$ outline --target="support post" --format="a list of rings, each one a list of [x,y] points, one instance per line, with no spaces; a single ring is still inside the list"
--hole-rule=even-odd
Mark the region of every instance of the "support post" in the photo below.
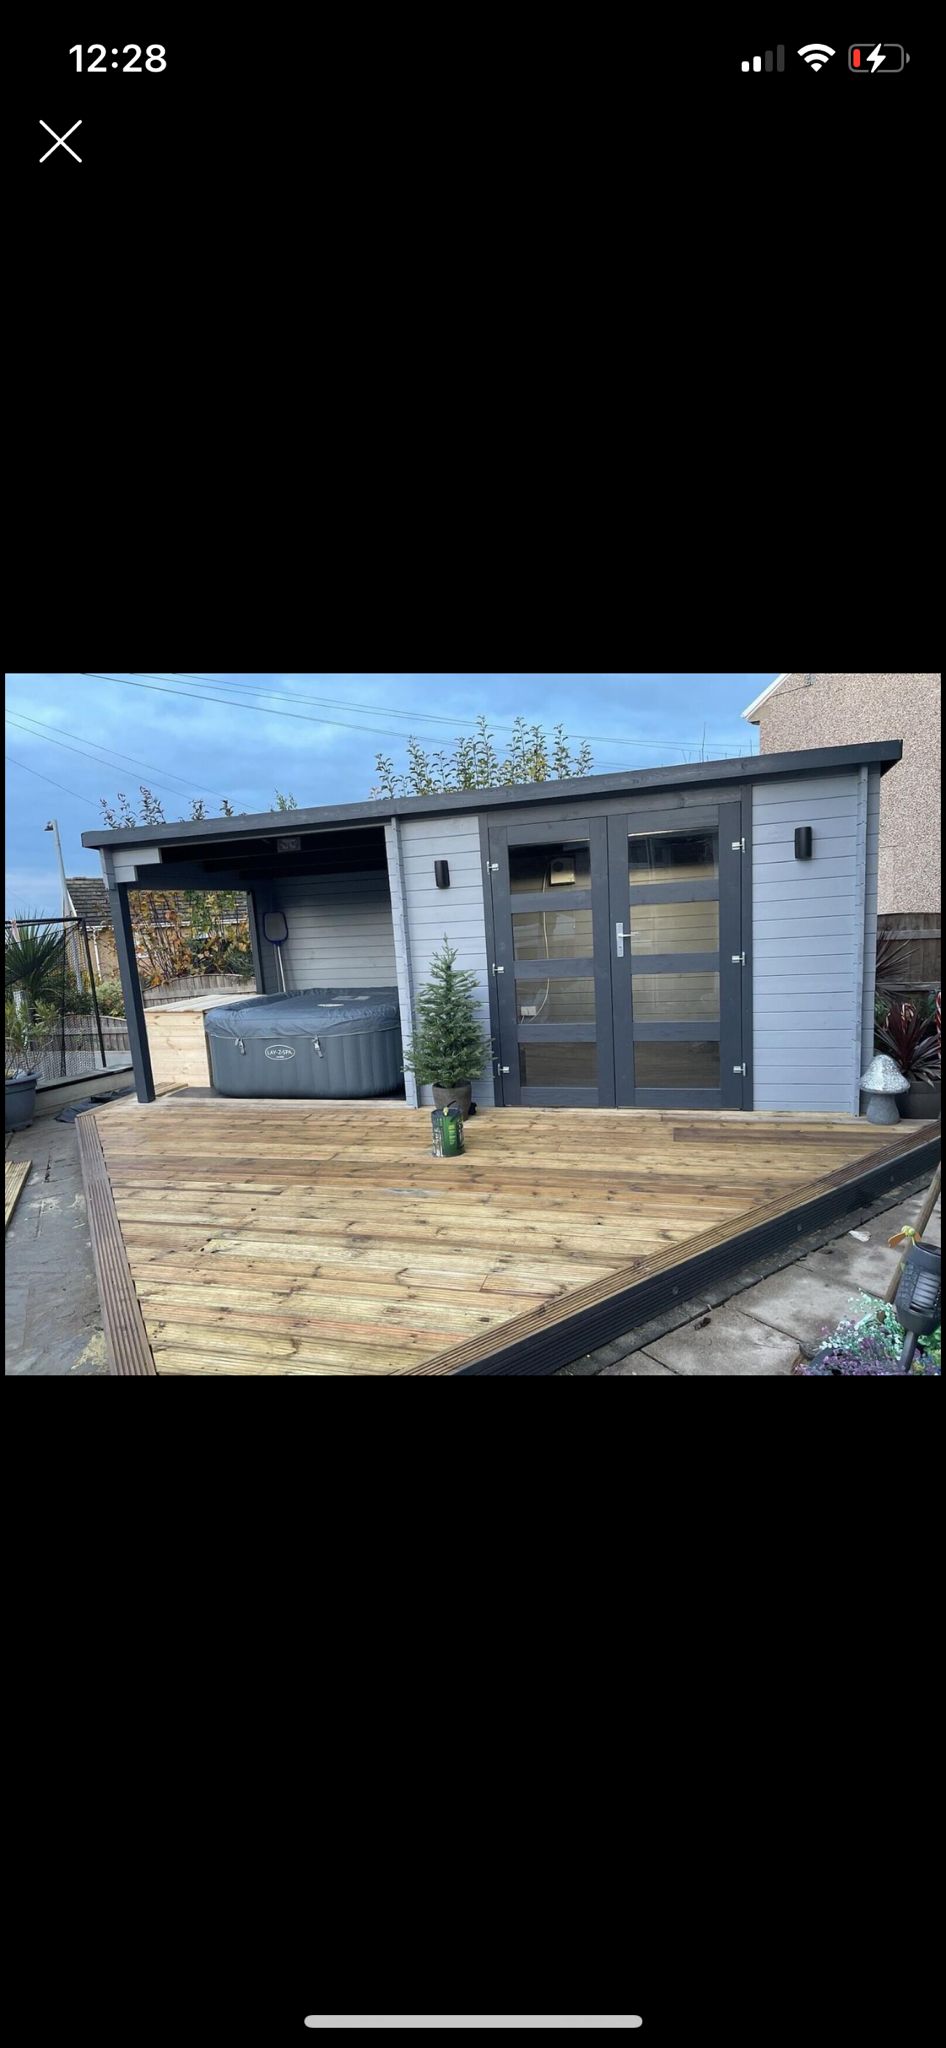
[[[109,880],[108,891],[112,926],[114,931],[119,972],[125,1003],[131,1053],[139,1102],[148,1103],[155,1101],[155,1093],[142,992],[138,973],[131,920],[128,884],[117,884]]]
[[[107,1061],[103,1037],[90,949],[87,925],[85,919],[80,919],[79,922],[84,945],[89,975],[90,989],[102,1066],[107,1070]]]
[[[400,838],[397,817],[385,822],[385,837],[402,1039],[405,1045],[413,1032],[413,982],[409,928],[406,909]],[[404,1071],[406,1105],[413,1108],[419,1107],[419,1089],[413,1073]]]
[[[256,888],[246,891],[247,902],[249,935],[254,977],[258,993],[265,993],[265,987],[257,906],[259,900]]]

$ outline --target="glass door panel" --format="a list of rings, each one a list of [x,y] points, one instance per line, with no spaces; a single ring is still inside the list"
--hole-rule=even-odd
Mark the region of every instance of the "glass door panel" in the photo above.
[[[508,846],[509,882],[510,892],[514,895],[525,893],[546,893],[553,899],[565,888],[577,888],[590,895],[591,883],[590,845],[588,839],[548,840],[543,844],[516,844]]]
[[[500,1031],[495,1071],[497,1100],[510,1104],[595,1106],[614,1101],[613,1052],[608,925],[608,858],[607,819],[576,819],[567,833],[560,823],[489,827],[489,865],[495,956],[492,966]]]
[[[715,833],[699,834],[676,831],[657,831],[645,833],[629,833],[629,886],[684,881],[703,881],[716,879],[718,874],[717,837]]]
[[[593,956],[593,929],[591,909],[558,909],[552,907],[539,911],[512,914],[513,947],[515,959],[533,961],[551,958],[562,959]]]
[[[633,1015],[636,1023],[696,1020],[703,1023],[720,1022],[719,974],[687,973],[637,974],[632,956],[631,994]]]
[[[615,816],[609,820],[616,1092],[618,1102],[646,1107],[741,1108],[741,974],[741,806],[734,803],[681,812]]]
[[[717,953],[719,946],[719,901],[675,902],[634,904],[629,906],[628,921],[633,955],[705,952]]]
[[[637,1041],[635,1045],[635,1063],[636,1081],[639,1088],[691,1088],[695,1090],[718,1089],[720,1085],[720,1048],[718,1039],[699,1041]]]

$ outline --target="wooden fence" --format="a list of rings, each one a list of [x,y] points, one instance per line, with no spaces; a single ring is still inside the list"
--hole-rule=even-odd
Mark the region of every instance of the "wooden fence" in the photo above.
[[[40,1056],[36,1071],[40,1082],[53,1082],[65,1079],[91,1078],[104,1072],[94,1014],[65,1013],[61,1037]],[[107,1068],[119,1065],[130,1057],[127,1020],[101,1017],[101,1028]]]
[[[143,990],[143,997],[146,1007],[181,1000],[193,995],[208,994],[220,990],[223,1001],[227,994],[256,993],[256,985],[254,980],[245,976],[228,974],[210,974],[212,975],[182,976],[155,988]]]
[[[77,1045],[80,1040],[87,1040],[97,1051],[98,1047],[98,1037],[94,1015],[66,1013],[63,1018],[64,1036],[68,1047],[70,1042]],[[107,1017],[103,1015],[100,1019],[103,1044],[106,1050],[129,1051],[129,1039],[127,1019]]]
[[[898,962],[895,980],[885,980],[885,985],[899,993],[933,992],[941,987],[941,912],[883,913],[878,918],[878,935],[903,943],[905,950],[902,961]]]

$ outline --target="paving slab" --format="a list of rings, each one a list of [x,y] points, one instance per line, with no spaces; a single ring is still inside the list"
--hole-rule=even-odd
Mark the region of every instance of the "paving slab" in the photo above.
[[[870,1242],[862,1245],[848,1238],[814,1252],[802,1263],[811,1271],[844,1296],[865,1292],[875,1296],[883,1295],[900,1259],[900,1252],[892,1250],[887,1246],[887,1236],[892,1234],[896,1225],[881,1229],[881,1218],[870,1226]]]
[[[818,1348],[826,1332],[832,1332],[845,1309],[851,1288],[823,1275],[812,1263],[817,1254],[813,1254],[747,1290],[739,1296],[739,1308],[746,1315],[796,1341],[796,1354],[799,1347],[809,1356]]]
[[[788,1373],[797,1358],[799,1346],[794,1336],[781,1332],[743,1311],[744,1294],[738,1308],[728,1305],[701,1317],[649,1345],[649,1358],[682,1376],[756,1376]],[[630,1358],[624,1367],[612,1368],[617,1374],[634,1368],[637,1358]]]
[[[28,1130],[11,1135],[6,1151],[7,1160],[32,1160],[32,1168],[7,1231],[5,1243],[6,1287],[5,1372],[11,1376],[81,1376],[107,1373],[107,1362],[74,1123],[62,1126],[51,1117],[41,1117]]]
[[[620,1362],[605,1366],[597,1376],[676,1376],[674,1371],[646,1352],[638,1352]]]

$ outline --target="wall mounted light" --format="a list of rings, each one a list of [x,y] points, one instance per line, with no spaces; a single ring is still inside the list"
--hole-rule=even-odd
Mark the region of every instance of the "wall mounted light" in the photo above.
[[[812,828],[808,826],[795,827],[794,838],[794,853],[796,859],[810,859],[812,855]]]
[[[446,888],[450,886],[449,871],[449,865],[447,859],[439,859],[434,862],[435,881],[438,888]]]

